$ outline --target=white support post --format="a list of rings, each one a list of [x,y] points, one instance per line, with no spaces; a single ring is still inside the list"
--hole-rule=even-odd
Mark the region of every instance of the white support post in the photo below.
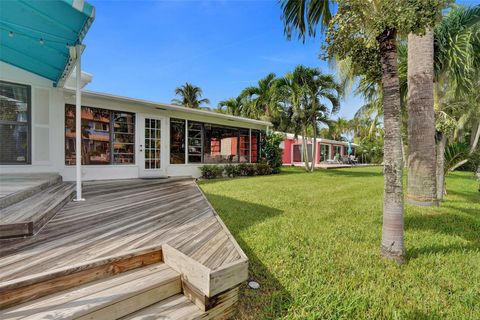
[[[76,55],[76,119],[76,169],[76,197],[75,201],[83,201],[86,200],[82,198],[82,184],[81,155],[82,151],[81,126],[81,45],[76,45],[75,49]]]

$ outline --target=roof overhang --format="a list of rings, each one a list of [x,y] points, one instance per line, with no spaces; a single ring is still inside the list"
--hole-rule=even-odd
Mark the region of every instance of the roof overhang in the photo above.
[[[94,19],[95,12],[94,7],[83,0],[28,1],[24,0],[13,0],[11,1],[0,1],[0,60],[53,81],[58,86],[62,86],[69,76],[75,63],[76,57],[71,57],[70,48],[81,43]]]
[[[317,142],[323,143],[336,144],[348,146],[349,142],[344,141],[340,141],[329,139],[321,138],[317,138]],[[299,135],[295,136],[295,134],[289,133],[282,133],[284,134],[286,139],[291,140],[293,140],[302,141],[303,137]],[[358,147],[359,145],[352,142],[353,143],[350,143],[352,147]],[[308,140],[312,140],[314,138],[309,137],[305,138]]]
[[[86,97],[113,100],[134,104],[142,105],[159,110],[175,111],[179,112],[199,115],[209,117],[228,120],[236,122],[246,123],[259,125],[267,127],[271,127],[272,123],[265,121],[230,115],[206,110],[188,108],[181,106],[162,103],[116,95],[92,91],[84,90],[81,96]],[[75,91],[67,88],[66,88],[64,90],[74,95]]]

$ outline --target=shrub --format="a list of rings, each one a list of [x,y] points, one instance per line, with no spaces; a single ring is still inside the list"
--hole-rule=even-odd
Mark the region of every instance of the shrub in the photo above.
[[[258,175],[270,175],[272,172],[272,170],[270,166],[265,162],[260,162],[255,165],[256,169],[257,176]]]
[[[282,134],[276,133],[268,133],[265,138],[263,145],[263,154],[265,154],[266,161],[270,168],[271,168],[271,172],[275,174],[280,172],[282,164],[282,150],[280,147],[280,143],[283,141],[284,137]]]
[[[254,176],[256,173],[256,166],[253,164],[242,163],[238,165],[238,167],[239,175],[244,176]]]
[[[213,179],[219,177],[221,177],[223,172],[223,168],[221,166],[215,165],[205,165],[200,167],[201,173],[202,173],[202,177],[206,179]]]
[[[239,175],[240,175],[240,173],[239,166],[237,165],[232,164],[228,164],[224,166],[224,171],[226,176],[229,177],[235,177]]]

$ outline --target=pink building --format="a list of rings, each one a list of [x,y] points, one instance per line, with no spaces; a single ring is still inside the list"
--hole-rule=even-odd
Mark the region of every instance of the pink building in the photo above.
[[[314,161],[316,165],[321,163],[334,162],[340,162],[341,159],[348,156],[348,142],[338,141],[321,138],[317,138],[316,142],[317,144],[315,159]],[[303,137],[299,136],[297,138],[292,134],[286,134],[285,138],[282,144],[283,153],[282,158],[283,165],[304,165],[303,153],[302,149],[303,149],[302,141]],[[309,156],[312,154],[313,140],[312,138],[307,138],[307,147]],[[356,144],[352,143],[351,146],[353,154],[355,153],[355,147],[359,146]],[[309,158],[309,162],[313,161]]]

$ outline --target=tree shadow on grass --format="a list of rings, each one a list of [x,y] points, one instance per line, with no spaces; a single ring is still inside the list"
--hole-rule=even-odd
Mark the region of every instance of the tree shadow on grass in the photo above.
[[[363,171],[357,170],[356,171],[357,167],[351,167],[351,168],[329,169],[320,169],[325,175],[338,176],[359,177],[357,178],[372,177],[379,177],[383,176],[383,172],[382,170],[374,171]]]
[[[441,234],[460,237],[468,241],[468,244],[455,244],[443,246],[439,245],[435,245],[424,247],[411,249],[407,251],[407,259],[413,259],[426,254],[446,253],[467,251],[480,249],[480,219],[479,215],[469,215],[450,213],[446,213],[431,215],[423,215],[409,216],[405,217],[405,229],[429,230]],[[463,208],[458,209],[463,211]]]
[[[468,192],[469,191],[464,192],[453,190],[448,190],[448,195],[450,196],[454,196],[459,197],[469,202],[476,203],[480,203],[480,192],[479,192],[476,190],[475,190]],[[454,201],[452,200],[448,199],[450,200],[448,201]]]
[[[249,202],[205,192],[206,196],[249,259],[249,280],[257,281],[261,285],[260,289],[256,290],[248,288],[247,283],[243,284],[241,288],[239,307],[236,317],[238,319],[258,319],[259,315],[263,318],[267,318],[274,319],[282,317],[287,311],[292,299],[290,295],[246,241],[241,235],[241,233],[252,226],[282,214],[281,210]]]

